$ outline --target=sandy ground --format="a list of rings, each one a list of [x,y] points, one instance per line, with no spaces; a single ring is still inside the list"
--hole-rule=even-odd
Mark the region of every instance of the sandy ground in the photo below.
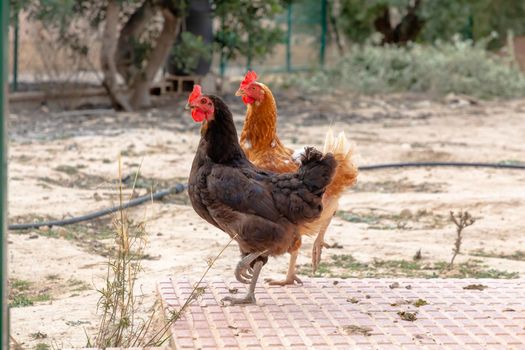
[[[12,222],[24,222],[46,218],[65,218],[113,205],[117,202],[118,154],[122,152],[123,176],[134,173],[142,161],[141,176],[157,189],[186,179],[199,138],[198,127],[183,110],[181,101],[144,113],[54,113],[46,110],[15,108],[11,116],[9,168],[9,214]],[[455,236],[454,226],[448,219],[449,210],[468,210],[478,221],[466,230],[461,254],[457,258],[458,264],[474,258],[489,268],[525,275],[525,261],[496,257],[501,254],[511,255],[525,248],[525,171],[484,169],[421,168],[361,172],[358,186],[342,196],[340,210],[375,221],[334,219],[326,237],[329,244],[337,243],[342,248],[323,250],[324,261],[335,255],[347,254],[364,263],[377,259],[410,261],[417,250],[421,249],[423,263],[449,260]],[[361,164],[406,161],[525,161],[525,100],[469,103],[452,99],[435,101],[408,95],[377,97],[349,97],[343,94],[320,98],[277,94],[280,110],[280,134],[285,144],[295,148],[307,144],[321,147],[328,126],[345,131],[356,147],[356,159]],[[11,308],[11,328],[13,337],[28,349],[42,343],[58,347],[85,346],[87,334],[93,335],[97,326],[96,306],[98,295],[95,289],[103,280],[107,258],[104,247],[113,240],[99,233],[111,227],[109,218],[52,232],[40,230],[9,233],[9,276],[12,281],[28,281],[31,295],[46,295],[45,301],[35,301],[33,306]],[[166,275],[197,278],[207,266],[206,259],[216,255],[229,240],[225,234],[207,224],[196,215],[183,194],[130,210],[130,217],[140,219],[146,216],[149,241],[147,252],[151,258],[143,261],[144,270],[138,282],[149,303],[154,299],[155,282]],[[211,270],[209,275],[230,278],[238,258],[238,248],[232,244]],[[288,256],[270,260],[263,270],[262,277],[278,276],[286,271]],[[299,264],[309,264],[312,239],[305,238]],[[240,128],[245,111],[240,101],[229,98]],[[480,248],[491,257],[474,257],[470,254]]]

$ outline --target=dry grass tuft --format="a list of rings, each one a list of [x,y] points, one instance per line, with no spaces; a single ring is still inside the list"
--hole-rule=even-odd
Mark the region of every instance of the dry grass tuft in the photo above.
[[[198,299],[205,291],[201,284],[205,276],[217,260],[233,240],[232,238],[216,257],[208,261],[208,267],[194,287],[190,295],[180,309],[170,311],[168,316],[164,321],[162,315],[162,308],[159,302],[155,302],[146,318],[139,317],[138,312],[142,307],[144,295],[137,295],[135,283],[140,273],[143,269],[142,262],[148,254],[144,254],[147,242],[146,220],[135,222],[129,218],[126,210],[122,209],[115,214],[113,221],[113,227],[115,238],[115,251],[108,260],[104,287],[97,290],[100,294],[97,310],[101,315],[97,333],[92,340],[88,337],[87,347],[103,348],[114,347],[153,347],[163,345],[170,337],[169,330],[172,324],[178,320],[192,302]],[[124,205],[123,196],[123,183],[119,181],[119,192],[120,206]],[[119,179],[122,179],[121,162],[119,158]],[[134,181],[133,189],[134,191],[139,172],[137,171]]]
[[[456,228],[456,234],[457,234],[453,250],[453,255],[449,264],[448,269],[452,268],[454,261],[456,257],[460,252],[461,247],[463,238],[463,231],[465,228],[474,224],[475,220],[468,211],[460,211],[457,213],[450,211],[450,217],[451,221],[455,224]]]

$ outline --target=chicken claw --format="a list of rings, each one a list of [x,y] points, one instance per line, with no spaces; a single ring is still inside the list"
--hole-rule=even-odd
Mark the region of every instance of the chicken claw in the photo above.
[[[227,302],[231,305],[254,304],[256,303],[256,299],[254,293],[256,284],[261,270],[263,265],[263,261],[256,261],[253,268],[253,273],[250,284],[248,292],[245,297],[241,298],[235,298],[230,296],[224,297],[221,301],[223,305]],[[246,259],[245,257],[241,262]],[[255,258],[251,260],[252,262]],[[261,255],[259,254],[257,257]]]
[[[238,281],[245,284],[250,284],[254,274],[254,269],[251,268],[251,263],[267,251],[262,252],[250,253],[239,261],[235,271],[235,276]]]
[[[226,304],[227,301],[231,305],[256,304],[256,299],[254,293],[249,293],[243,298],[236,298],[229,296],[222,298],[221,301],[223,305],[227,305]]]
[[[303,284],[302,280],[296,275],[295,274],[289,278],[288,276],[283,280],[276,280],[270,279],[264,280],[270,284],[268,285],[277,285],[281,286],[290,285],[294,285],[295,283],[296,282],[301,285]]]
[[[269,283],[271,285],[278,285],[282,286],[287,285],[291,285],[295,284],[295,282],[302,285],[303,284],[301,280],[296,274],[296,263],[298,255],[298,250],[297,250],[290,253],[290,260],[288,268],[288,271],[285,279],[280,281],[271,279],[266,279],[265,281]]]

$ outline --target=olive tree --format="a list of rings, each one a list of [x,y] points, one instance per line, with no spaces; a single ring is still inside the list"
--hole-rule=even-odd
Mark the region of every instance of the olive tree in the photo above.
[[[47,28],[57,31],[60,42],[72,48],[79,54],[87,54],[92,47],[91,43],[81,40],[82,31],[75,28],[76,24],[88,22],[91,29],[100,34],[101,45],[99,61],[102,74],[102,85],[106,90],[114,108],[129,111],[139,108],[150,107],[151,103],[149,91],[156,74],[165,63],[181,30],[186,12],[192,0],[11,0],[15,12],[24,11],[28,14],[30,20],[43,22]],[[226,54],[225,58],[233,58],[240,55],[250,57],[254,55],[263,56],[270,52],[273,46],[281,40],[280,29],[268,24],[266,20],[283,10],[284,0],[253,1],[243,0],[212,0],[211,6],[216,17],[221,19],[219,28],[215,36],[215,43],[211,49],[216,49]],[[196,39],[194,45],[188,45],[188,36],[184,36],[181,42],[185,45],[178,48],[174,57],[184,59],[188,58],[186,53],[180,50],[189,50],[199,53],[204,52],[198,46],[203,42]],[[119,83],[119,76],[125,82],[124,89]]]

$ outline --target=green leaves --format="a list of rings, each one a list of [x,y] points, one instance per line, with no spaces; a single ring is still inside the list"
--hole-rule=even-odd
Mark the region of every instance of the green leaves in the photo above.
[[[188,32],[183,32],[181,35],[181,40],[173,47],[171,59],[177,68],[188,74],[192,72],[197,66],[200,58],[207,60],[211,58],[212,52],[212,47],[204,42],[202,37],[194,35]]]
[[[439,39],[450,40],[455,34],[461,34],[463,38],[472,39],[476,41],[490,36],[494,31],[498,36],[492,36],[490,47],[494,48],[503,45],[508,30],[512,30],[517,35],[525,34],[525,2],[510,0],[458,0],[454,1],[442,0],[421,0],[420,6],[417,8],[416,15],[425,22],[423,28],[416,41],[433,42]],[[396,24],[402,17],[406,15],[409,7],[413,5],[414,1],[408,0],[341,0],[341,6],[339,22],[341,29],[352,42],[364,43],[377,31],[373,23],[384,13],[385,9],[389,9],[392,25]]]
[[[283,42],[283,31],[270,21],[278,14],[284,11],[285,1],[279,0],[259,1],[255,0],[217,0],[213,2],[215,15],[220,21],[220,25],[219,29],[216,33],[215,40],[222,54],[228,59],[233,59],[239,56],[261,58],[265,55],[271,52],[276,43]]]

